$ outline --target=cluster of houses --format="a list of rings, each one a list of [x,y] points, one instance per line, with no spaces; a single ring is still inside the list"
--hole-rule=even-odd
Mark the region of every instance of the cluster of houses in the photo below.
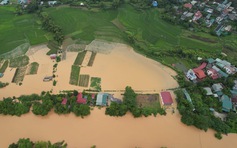
[[[0,5],[7,5],[9,2],[9,0],[0,0]]]
[[[194,82],[197,82],[201,80],[206,78],[208,76],[212,78],[214,80],[223,77],[227,78],[228,76],[236,73],[237,72],[237,68],[229,62],[225,60],[220,60],[222,59],[216,58],[215,60],[212,58],[208,58],[206,62],[204,62],[198,67],[193,69],[189,69],[186,73],[186,77],[190,80]]]
[[[206,26],[209,27],[210,27],[214,24],[216,24],[215,30],[216,35],[220,36],[222,34],[227,33],[231,31],[232,27],[229,22],[237,20],[237,14],[234,7],[231,7],[232,3],[233,2],[228,2],[228,0],[224,0],[222,3],[212,2],[207,2],[209,1],[203,2],[201,3],[200,1],[192,0],[191,2],[187,3],[186,2],[183,6],[186,10],[184,13],[183,11],[180,19],[183,20],[188,19],[190,23],[191,22],[197,22],[201,18],[203,18],[204,21]]]
[[[230,91],[230,96],[227,95],[223,93],[223,89],[225,89],[225,88],[222,83],[217,83],[215,84],[214,84],[210,87],[204,87],[204,88],[206,91],[206,95],[209,96],[211,95],[219,99],[220,102],[222,102],[222,111],[225,112],[230,112],[232,110],[236,111],[237,103],[237,89],[236,89],[233,87]]]
[[[20,4],[25,4],[26,5],[30,3],[32,1],[30,0],[17,0],[17,3]],[[46,3],[50,6],[52,6],[58,4],[58,2],[56,1],[49,1]],[[9,4],[9,0],[0,0],[0,5],[5,5]],[[40,1],[40,5],[43,5],[44,3],[44,1]]]
[[[206,91],[206,95],[208,96],[212,96],[218,99],[222,104],[222,111],[227,113],[231,111],[231,110],[236,111],[237,105],[237,79],[235,82],[235,87],[232,88],[232,90],[230,90],[231,94],[231,97],[223,93],[223,89],[225,89],[225,88],[222,83],[218,83],[214,84],[210,87],[206,87],[202,88]],[[193,106],[192,100],[189,94],[186,89],[182,89],[185,97]],[[195,108],[194,109],[195,111]]]
[[[113,97],[113,95],[106,93],[104,93],[100,92],[96,94],[94,93],[90,94],[91,96],[91,100],[92,98],[91,102],[88,102],[88,98],[89,94],[84,94],[80,92],[79,94],[78,92],[77,99],[77,103],[80,104],[85,104],[89,103],[90,105],[94,105],[93,101],[94,103],[95,101],[95,105],[98,106],[107,106],[112,102],[122,103],[123,102],[119,99]],[[62,98],[62,102],[61,103],[62,105],[66,105],[68,100],[68,98]]]
[[[222,77],[226,78],[230,75],[232,75],[236,73],[237,72],[237,68],[229,62],[225,60],[222,60],[218,58],[214,59],[213,58],[209,58],[198,67],[193,69],[189,69],[186,73],[186,77],[193,82],[197,82],[206,78],[207,77],[209,77],[214,80]],[[208,96],[212,95],[213,96],[220,99],[218,100],[223,103],[222,104],[222,111],[225,112],[230,112],[230,110],[232,110],[236,111],[237,103],[237,80],[235,80],[234,83],[235,84],[232,89],[231,87],[230,93],[231,95],[229,96],[223,93],[222,89],[226,88],[220,83],[214,84],[210,87],[204,87],[207,93],[205,94]],[[184,94],[189,102],[192,103],[191,98],[186,90],[183,90]]]

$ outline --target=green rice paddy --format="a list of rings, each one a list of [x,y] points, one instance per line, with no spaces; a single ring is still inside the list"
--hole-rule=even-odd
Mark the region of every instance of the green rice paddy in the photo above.
[[[55,23],[61,27],[66,37],[70,37],[74,40],[80,40],[88,43],[95,39],[102,39],[117,42],[127,43],[127,35],[124,31],[129,32],[136,38],[138,44],[143,47],[147,51],[151,50],[154,52],[164,51],[174,49],[178,47],[189,50],[200,50],[210,55],[213,53],[220,53],[224,44],[236,48],[237,46],[236,39],[236,35],[227,36],[220,39],[205,33],[198,32],[196,33],[185,30],[178,26],[170,24],[162,20],[160,14],[159,9],[152,9],[140,11],[134,9],[131,5],[125,4],[117,10],[113,10],[99,11],[95,12],[87,10],[65,6],[46,8],[43,9],[51,16]],[[20,16],[16,16],[14,13],[14,7],[7,6],[5,7],[0,7],[0,22],[4,22],[0,26],[0,43],[2,44],[0,54],[4,53],[13,49],[22,43],[29,42],[31,45],[34,44],[44,43],[48,41],[46,32],[42,31],[39,21],[34,14],[27,14]],[[214,41],[213,43],[200,40],[200,38],[209,38]],[[191,38],[192,34],[200,37],[199,39]]]
[[[15,13],[15,7],[13,6],[1,6],[0,9],[0,45],[1,43],[0,50],[0,55],[14,49],[18,46],[25,43],[29,43],[32,45],[43,43],[48,41],[46,36],[47,32],[46,32],[41,29],[41,25],[37,23],[37,17],[33,14],[25,14],[21,16],[17,16]]]

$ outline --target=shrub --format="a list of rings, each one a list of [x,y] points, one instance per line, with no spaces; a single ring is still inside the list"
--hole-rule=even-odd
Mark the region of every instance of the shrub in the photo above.
[[[215,133],[215,137],[220,140],[222,139],[222,136],[220,132],[216,132],[218,133]]]

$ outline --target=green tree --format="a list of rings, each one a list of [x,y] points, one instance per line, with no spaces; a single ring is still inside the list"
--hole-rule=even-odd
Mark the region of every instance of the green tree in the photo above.
[[[27,5],[26,9],[28,13],[32,13],[36,12],[39,8],[39,1],[35,0],[31,0],[31,2]]]
[[[106,112],[104,112],[108,115],[113,116],[124,116],[126,114],[127,110],[127,106],[124,104],[119,104],[115,102],[112,102],[109,107],[106,108]]]
[[[31,142],[29,138],[26,139],[22,138],[24,139],[19,139],[18,143],[16,144],[18,144],[18,148],[32,148],[33,146],[33,142]]]
[[[133,111],[131,110],[137,107],[136,94],[133,89],[129,86],[128,85],[125,89],[124,98],[123,97],[124,103],[128,108],[129,111]]]
[[[17,6],[16,4],[16,14],[18,15],[22,15],[23,13],[23,9],[22,5],[18,4]]]
[[[81,116],[83,118],[85,116],[89,115],[90,113],[90,107],[88,105],[84,104],[75,104],[73,107],[72,111],[73,111],[76,116]]]

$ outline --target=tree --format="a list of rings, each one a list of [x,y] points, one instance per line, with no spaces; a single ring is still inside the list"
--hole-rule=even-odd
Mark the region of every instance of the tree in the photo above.
[[[17,142],[18,148],[32,148],[33,146],[33,142],[31,142],[29,138],[26,139],[22,138],[24,139],[19,139],[18,144]]]
[[[73,107],[72,111],[73,111],[76,116],[81,116],[83,118],[85,116],[89,115],[90,113],[90,107],[88,105],[84,104],[75,104]]]
[[[60,103],[57,103],[54,108],[55,113],[60,114],[66,114],[70,113],[70,107],[66,104],[64,105]]]
[[[120,1],[121,0],[113,0],[112,7],[116,9],[119,7]]]
[[[38,4],[39,6],[39,2],[36,1],[38,0],[31,0],[31,2],[27,5],[26,9],[28,13],[32,13],[36,12],[39,8]]]
[[[17,6],[16,4],[16,14],[18,15],[22,15],[23,14],[23,10],[22,5],[18,4]]]
[[[127,110],[127,106],[124,104],[119,104],[115,102],[112,102],[109,107],[106,108],[106,112],[104,112],[108,115],[113,116],[124,116],[126,114]]]
[[[131,112],[132,112],[132,113],[135,118],[143,116],[142,115],[142,109],[140,108],[135,107],[137,108],[133,108]]]
[[[137,107],[136,96],[136,94],[133,89],[129,86],[128,85],[125,89],[124,98],[123,97],[124,103],[128,108],[129,111],[131,111],[135,108]]]

